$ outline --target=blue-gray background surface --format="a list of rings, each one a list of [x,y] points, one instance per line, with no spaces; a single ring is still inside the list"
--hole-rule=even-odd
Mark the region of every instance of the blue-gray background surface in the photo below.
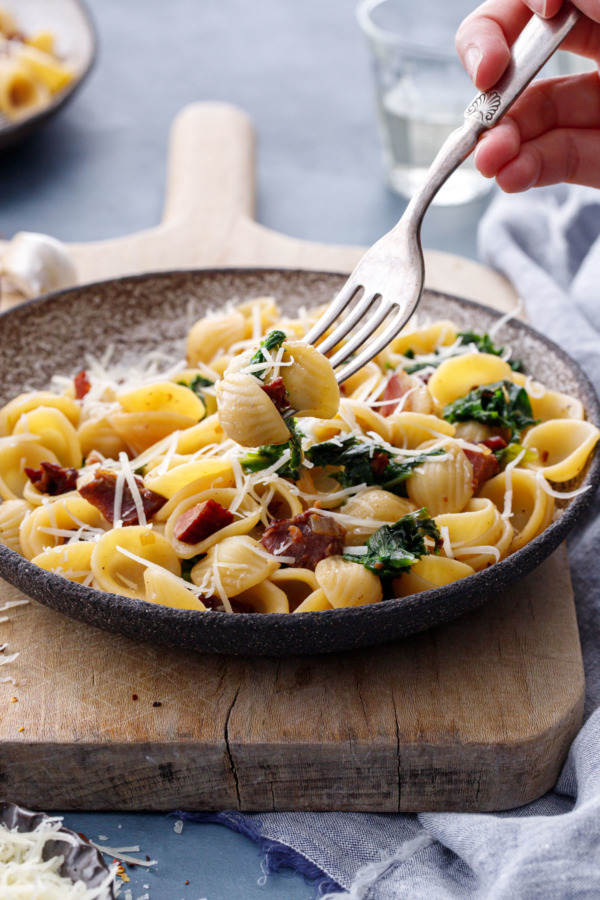
[[[372,100],[369,60],[364,42],[355,20],[354,0],[93,0],[89,4],[99,32],[100,50],[96,68],[71,105],[25,144],[0,156],[0,235],[9,237],[19,230],[45,231],[67,241],[98,240],[150,227],[160,220],[165,183],[168,130],[173,117],[186,103],[201,100],[224,100],[245,108],[255,123],[258,141],[258,219],[283,233],[324,242],[370,244],[398,219],[405,204],[385,187]],[[219,900],[232,897],[307,900],[313,891],[297,877],[270,876],[263,886],[256,883],[262,876],[256,847],[242,837],[216,825],[186,825],[181,836],[173,832],[173,820],[159,815],[67,814],[66,824],[94,839],[105,834],[113,846],[140,845],[142,852],[160,860],[155,871],[130,870],[133,900],[148,892],[151,900]],[[424,245],[476,257],[475,227],[484,204],[457,209],[431,210],[424,229]],[[417,6],[425,16],[435,16],[441,0],[422,0]],[[454,3],[457,24],[470,2]]]
[[[163,200],[168,129],[174,116],[188,102],[219,99],[239,105],[253,117],[258,137],[258,216],[261,222],[288,234],[331,243],[370,244],[398,219],[405,205],[385,187],[374,111],[370,67],[366,44],[356,22],[353,0],[90,0],[89,4],[99,32],[100,50],[95,71],[70,107],[24,145],[0,157],[0,232],[5,238],[22,229],[49,232],[68,241],[103,239],[149,227],[159,221]],[[474,225],[483,207],[477,204],[460,209],[433,209],[426,219],[423,241],[429,246],[475,257]],[[444,0],[422,0],[417,8],[424,17],[438,16]],[[455,21],[476,2],[454,0]]]

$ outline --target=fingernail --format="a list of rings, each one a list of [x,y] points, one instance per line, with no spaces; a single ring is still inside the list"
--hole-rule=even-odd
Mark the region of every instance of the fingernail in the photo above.
[[[528,0],[528,4],[532,11],[538,14],[543,17],[547,16],[546,15],[547,0]]]
[[[465,66],[469,75],[474,83],[475,82],[479,66],[482,60],[482,54],[480,50],[474,46],[468,48],[465,54]]]

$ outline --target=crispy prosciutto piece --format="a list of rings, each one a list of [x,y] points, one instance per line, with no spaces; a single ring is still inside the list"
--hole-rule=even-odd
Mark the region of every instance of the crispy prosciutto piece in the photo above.
[[[472,485],[475,492],[480,487],[483,482],[491,478],[497,474],[499,470],[499,464],[497,458],[491,451],[483,452],[467,449],[463,450],[473,468]]]
[[[382,416],[387,417],[393,414],[399,405],[402,398],[415,386],[412,377],[402,370],[399,370],[393,374],[387,384],[382,397],[383,404],[379,407],[379,411]]]
[[[481,442],[482,444],[493,452],[505,449],[508,445],[506,441],[500,436],[493,436],[482,441]]]
[[[378,451],[375,451],[372,456],[370,462],[371,468],[375,477],[377,478],[382,476],[390,461],[389,454]]]
[[[210,499],[204,502],[195,505],[178,517],[174,529],[175,538],[185,543],[197,544],[234,521],[234,515],[214,500]]]
[[[280,413],[285,411],[289,407],[289,403],[286,389],[282,378],[280,377],[267,384],[261,385],[262,390],[266,393]]]
[[[65,468],[53,463],[45,461],[40,461],[40,469],[36,469],[29,467],[24,468],[25,473],[28,477],[36,490],[42,493],[53,496],[59,495],[75,489],[79,472],[76,468]]]
[[[91,388],[91,384],[86,371],[82,369],[74,378],[75,399],[83,399],[90,390]]]
[[[89,502],[97,508],[110,523],[114,525],[114,508],[117,478],[116,473],[106,470],[98,470],[91,481],[81,487],[78,492]],[[141,498],[147,520],[151,519],[154,515],[167,501],[165,497],[144,487],[140,477],[134,476]],[[124,481],[121,508],[121,521],[124,526],[135,525],[139,524],[138,514],[130,488]]]
[[[330,556],[342,554],[346,530],[331,517],[310,511],[307,511],[290,519],[274,522],[264,533],[260,542],[270,554],[294,558],[294,566],[314,570],[320,561]]]

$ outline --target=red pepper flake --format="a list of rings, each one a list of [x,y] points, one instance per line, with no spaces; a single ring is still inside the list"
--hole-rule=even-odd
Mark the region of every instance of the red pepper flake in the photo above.
[[[81,399],[91,390],[91,384],[86,371],[84,369],[74,376],[75,399]]]
[[[153,704],[152,704],[154,708],[161,707],[162,705],[163,704],[159,701],[154,701]]]
[[[138,695],[134,693],[131,697],[132,701],[137,701],[139,699]]]

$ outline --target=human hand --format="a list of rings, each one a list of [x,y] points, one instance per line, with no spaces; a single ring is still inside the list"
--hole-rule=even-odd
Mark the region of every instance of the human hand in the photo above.
[[[532,187],[564,182],[583,184],[600,187],[600,79],[597,71],[536,81],[528,87],[497,126],[484,134],[475,151],[475,164],[485,177],[494,177],[505,192],[518,192]],[[456,46],[460,58],[477,88],[482,91],[490,89],[504,72],[510,57],[510,48],[534,11],[547,18],[557,14],[563,0],[487,0],[464,20],[456,34]],[[572,0],[584,14],[562,44],[561,48],[600,62],[600,0]]]

